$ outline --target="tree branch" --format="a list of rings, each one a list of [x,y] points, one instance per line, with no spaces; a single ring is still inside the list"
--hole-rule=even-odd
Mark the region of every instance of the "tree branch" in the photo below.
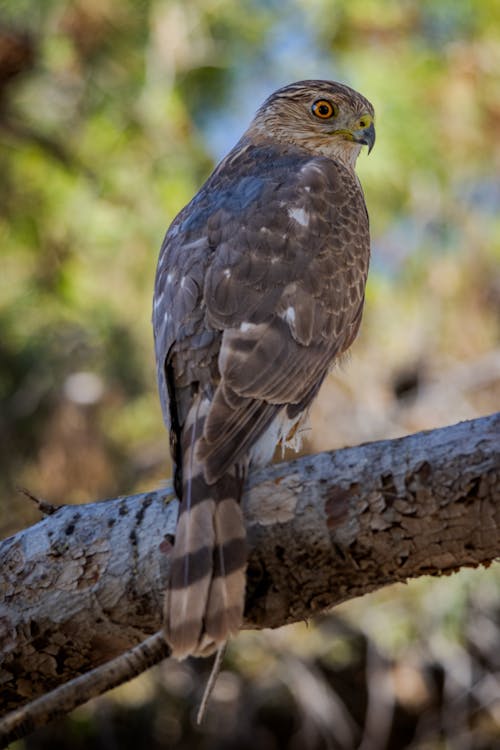
[[[89,700],[128,681],[169,656],[170,650],[160,630],[136,646],[113,659],[91,670],[60,685],[55,689],[10,713],[0,720],[0,748],[5,748],[12,742],[25,736],[37,728],[63,716]]]
[[[254,473],[248,482],[243,501],[250,549],[245,627],[275,627],[309,617],[343,601],[392,583],[426,574],[435,575],[490,562],[500,555],[500,413],[451,427],[303,458]],[[138,645],[160,629],[163,597],[177,514],[177,504],[169,489],[79,506],[64,506],[35,525],[0,543],[0,678],[3,710],[18,707]],[[167,654],[158,637],[153,637],[155,659],[144,657],[143,669]],[[141,672],[137,659],[130,659],[132,672],[122,671],[108,687]],[[81,702],[103,690],[102,686],[82,695]]]

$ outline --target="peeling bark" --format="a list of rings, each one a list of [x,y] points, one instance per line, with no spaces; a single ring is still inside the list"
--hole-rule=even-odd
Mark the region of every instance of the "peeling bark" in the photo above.
[[[251,476],[243,501],[250,547],[245,628],[275,627],[306,618],[341,602],[387,585],[425,574],[434,575],[453,572],[462,566],[486,565],[500,555],[500,413],[442,429],[308,457],[269,467]],[[169,490],[158,491],[78,506],[63,506],[53,514],[0,544],[0,678],[3,711],[13,709],[128,650],[160,629],[163,596],[178,507]]]

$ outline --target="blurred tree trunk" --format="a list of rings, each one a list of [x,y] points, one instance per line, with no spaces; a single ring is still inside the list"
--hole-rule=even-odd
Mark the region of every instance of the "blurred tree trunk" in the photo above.
[[[392,583],[423,575],[447,574],[461,567],[488,564],[500,555],[500,413],[454,426],[299,459],[289,463],[277,464],[251,475],[243,500],[250,547],[245,628],[275,627],[308,618],[339,603]],[[179,506],[169,490],[158,491],[79,506],[64,506],[0,544],[0,676],[4,711],[21,705],[131,649],[161,629],[163,595]],[[168,653],[159,635],[149,639],[149,665]],[[135,673],[142,671],[134,662]]]

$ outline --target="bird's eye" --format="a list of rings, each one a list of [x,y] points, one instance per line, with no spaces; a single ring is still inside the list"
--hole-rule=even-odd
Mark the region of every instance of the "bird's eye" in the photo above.
[[[338,109],[333,103],[327,100],[321,99],[314,102],[311,108],[312,113],[317,117],[321,119],[329,119],[337,115]]]

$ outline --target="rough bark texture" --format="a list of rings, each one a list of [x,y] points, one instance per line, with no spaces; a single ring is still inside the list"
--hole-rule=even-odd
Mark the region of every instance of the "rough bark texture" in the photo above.
[[[250,547],[246,616],[246,627],[275,627],[304,618],[387,584],[426,574],[437,574],[489,562],[500,555],[500,414],[438,430],[308,457],[270,467],[252,476],[243,499]],[[160,629],[163,594],[177,513],[177,503],[168,490],[159,491],[79,506],[64,506],[44,520],[0,543],[0,681],[3,711],[17,707],[133,647]]]

